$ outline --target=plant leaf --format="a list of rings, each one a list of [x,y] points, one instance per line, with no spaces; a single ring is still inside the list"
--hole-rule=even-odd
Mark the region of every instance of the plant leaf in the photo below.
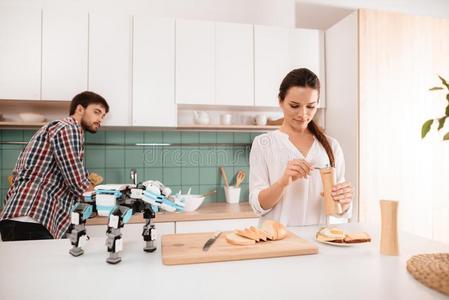
[[[445,85],[448,90],[449,88],[449,84],[444,78],[439,75],[438,76],[442,82],[443,84],[444,85]]]
[[[423,139],[426,136],[429,131],[434,120],[433,119],[429,119],[431,120],[427,120],[423,125],[422,128],[422,132],[421,134]]]
[[[447,117],[443,117],[438,119],[439,124],[438,126],[438,130],[442,129],[444,127],[445,121]]]
[[[448,95],[447,93],[446,98],[449,102],[449,94]]]
[[[449,132],[445,134],[443,138],[443,142],[445,140],[449,140]]]
[[[444,89],[441,87],[433,87],[429,89],[429,91],[442,90]]]
[[[445,112],[445,116],[449,116],[449,105],[447,105]]]

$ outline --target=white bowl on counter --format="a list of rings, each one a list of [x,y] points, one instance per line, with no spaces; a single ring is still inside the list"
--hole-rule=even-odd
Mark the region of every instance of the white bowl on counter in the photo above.
[[[205,196],[201,195],[185,194],[187,195],[180,195],[179,197],[184,204],[184,211],[187,212],[191,212],[196,210],[200,207],[203,202],[205,198]]]
[[[19,113],[19,117],[20,117],[22,121],[27,122],[44,122],[45,120],[45,116],[40,114],[34,113]]]

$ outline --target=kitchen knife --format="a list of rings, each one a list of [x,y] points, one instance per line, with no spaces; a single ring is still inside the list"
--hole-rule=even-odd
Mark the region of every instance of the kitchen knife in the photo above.
[[[208,251],[209,249],[216,240],[221,234],[221,232],[216,232],[218,233],[215,233],[213,237],[207,240],[203,247],[203,251]]]

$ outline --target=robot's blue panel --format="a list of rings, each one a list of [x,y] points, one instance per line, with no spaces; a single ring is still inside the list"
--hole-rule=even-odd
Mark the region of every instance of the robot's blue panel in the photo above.
[[[84,210],[83,215],[83,220],[87,220],[91,215],[93,211],[93,209],[92,205],[88,205]]]
[[[126,223],[124,224],[128,223],[128,222],[130,219],[132,215],[132,209],[128,209],[124,215],[123,216],[123,223]]]
[[[100,190],[96,190],[96,194],[100,195],[101,194],[113,195],[117,198],[121,197],[122,195],[123,194],[119,191],[113,190],[106,190],[98,189]]]
[[[98,206],[97,204],[97,210],[99,215],[102,216],[108,216],[112,210],[113,210],[115,206]]]

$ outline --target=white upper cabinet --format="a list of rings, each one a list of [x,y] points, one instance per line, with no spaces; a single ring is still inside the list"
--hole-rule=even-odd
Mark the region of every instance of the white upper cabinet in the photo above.
[[[216,42],[215,47],[215,104],[226,105],[241,105],[250,106],[254,105],[254,74],[253,51],[253,25],[224,23],[215,23],[215,38]]]
[[[89,70],[88,89],[99,94],[104,97],[110,106],[110,110],[105,120],[104,125],[117,126],[126,126],[131,125],[131,81],[132,57],[131,53],[132,45],[132,17],[127,15],[104,14],[96,13],[89,16]]]
[[[176,20],[176,103],[181,104],[214,104],[215,92],[215,27],[214,22],[182,20]]]
[[[70,100],[77,94],[87,89],[88,55],[88,12],[81,12],[61,10],[43,10],[42,43],[42,100]]]
[[[301,68],[307,68],[309,69],[319,76],[320,74],[320,34],[319,30],[307,29],[290,29],[290,64],[292,69]]]
[[[0,9],[0,99],[36,100],[40,100],[41,84],[41,20],[42,14],[40,9],[27,9],[2,6]]]
[[[158,126],[169,127],[177,125],[177,113],[174,95],[175,89],[174,81],[175,47],[175,21],[171,19],[152,19],[139,16],[134,16],[133,50],[133,120],[132,125],[137,126]]]
[[[254,35],[255,47],[254,51],[255,71],[255,106],[278,107],[278,99],[279,87],[286,74],[291,70],[289,45],[290,35],[290,29],[286,28],[274,27],[268,26],[254,25]]]
[[[290,30],[290,45],[289,49],[290,53],[290,65],[291,69],[303,68],[307,68],[314,72],[319,77],[321,85],[320,102],[318,107],[324,107],[325,97],[324,74],[321,73],[321,57],[324,51],[321,51],[320,32],[319,30],[309,29],[302,29],[296,28]]]

